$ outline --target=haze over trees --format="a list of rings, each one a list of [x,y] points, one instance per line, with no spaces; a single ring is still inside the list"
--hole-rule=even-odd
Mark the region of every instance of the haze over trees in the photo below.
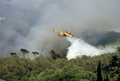
[[[94,46],[99,46],[100,45],[105,46],[116,42],[120,42],[120,33],[113,31],[103,31],[93,30],[90,30],[86,31],[87,33],[82,32],[84,33],[81,34],[81,38],[85,41]]]

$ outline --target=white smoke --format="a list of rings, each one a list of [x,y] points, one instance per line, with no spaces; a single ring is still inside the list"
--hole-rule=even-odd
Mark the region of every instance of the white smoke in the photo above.
[[[120,26],[120,0],[98,0],[100,1],[92,0],[11,0],[12,4],[13,3],[12,7],[6,6],[6,8],[2,10],[3,14],[8,12],[9,11],[11,12],[9,20],[3,25],[1,21],[0,28],[0,57],[8,56],[9,55],[10,57],[10,52],[16,52],[18,56],[23,56],[21,52],[20,51],[21,48],[24,48],[32,52],[35,50],[42,54],[43,56],[47,56],[51,50],[55,50],[57,54],[61,54],[61,51],[65,50],[69,45],[67,41],[66,41],[62,38],[58,37],[57,34],[53,33],[52,30],[54,28],[58,30],[65,31],[72,30],[72,33],[78,37],[82,34],[80,33],[83,32],[87,29],[105,30],[108,31],[114,28],[119,28]],[[25,55],[30,57],[30,58],[34,57],[33,54],[27,54]],[[95,40],[97,39],[92,39]]]
[[[71,44],[69,48],[68,46],[68,51],[67,58],[69,59],[76,58],[78,56],[82,57],[80,56],[84,55],[91,56],[103,54],[104,53],[113,52],[117,51],[115,50],[117,49],[111,46],[110,47],[108,46],[105,48],[100,49],[93,46],[85,42],[81,39],[77,38],[72,38],[68,37],[66,38]]]

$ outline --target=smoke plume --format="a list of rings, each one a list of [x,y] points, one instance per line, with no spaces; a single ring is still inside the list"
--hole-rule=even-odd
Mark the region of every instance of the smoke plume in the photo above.
[[[120,26],[120,1],[118,0],[101,0],[99,1],[93,0],[46,0],[11,0],[11,4],[5,6],[4,8],[0,7],[2,11],[1,11],[0,15],[3,16],[7,16],[8,20],[4,22],[0,22],[0,57],[10,56],[10,52],[15,52],[21,57],[23,56],[21,52],[20,51],[21,48],[24,48],[30,51],[30,53],[33,51],[37,51],[44,56],[50,55],[49,54],[50,50],[54,50],[59,54],[64,50],[66,50],[68,46],[69,48],[70,43],[61,37],[58,37],[57,34],[52,32],[53,27],[54,28],[58,30],[65,31],[67,31],[71,29],[73,34],[77,37],[80,38],[82,32],[87,33],[86,30],[91,29],[108,31],[113,29],[114,28],[119,28]],[[31,54],[26,54],[26,57],[28,57],[32,58],[34,56]],[[87,44],[83,43],[85,45],[87,45],[92,48],[90,49],[99,50]]]

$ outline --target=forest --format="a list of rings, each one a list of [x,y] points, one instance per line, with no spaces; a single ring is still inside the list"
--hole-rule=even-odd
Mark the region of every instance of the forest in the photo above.
[[[84,55],[81,57],[77,57],[73,59],[68,60],[66,57],[66,49],[62,51],[65,51],[65,53],[61,54],[56,54],[54,50],[51,50],[51,57],[49,56],[44,57],[42,56],[37,57],[36,55],[40,53],[36,52],[32,52],[33,55],[34,53],[35,59],[33,60],[29,58],[25,58],[25,54],[30,52],[24,49],[21,49],[22,54],[23,52],[23,57],[21,58],[16,54],[18,53],[12,52],[10,53],[12,57],[6,57],[2,58],[2,52],[0,55],[0,78],[2,78],[6,79],[10,81],[120,81],[120,47],[118,47],[118,51],[114,53],[107,53],[99,55],[93,57]],[[51,16],[49,17],[55,16],[52,18],[54,21],[54,17],[59,20],[60,19],[65,19],[60,16],[61,14],[62,16],[63,12],[55,15],[52,11],[55,8],[46,8],[45,4],[42,5],[42,9],[41,6],[40,6],[34,9],[36,10],[30,8],[30,6],[34,6],[33,5],[26,5],[28,9],[23,8],[18,6],[19,5],[13,4],[4,3],[1,1],[12,1],[10,0],[1,0],[0,3],[0,17],[6,17],[6,20],[1,20],[0,23],[0,40],[1,48],[0,52],[5,51],[8,49],[3,47],[13,46],[17,46],[15,42],[19,35],[27,37],[28,35],[32,33],[28,32],[35,27],[36,32],[37,32],[36,25],[38,25],[38,23],[42,24],[43,26],[39,25],[38,27],[41,26],[41,28],[47,25],[48,24],[49,27],[54,25],[55,24],[59,25],[64,29],[63,23],[57,24],[57,22],[61,22],[61,21],[65,22],[63,20],[59,21],[55,21],[47,23],[43,22],[46,22],[46,17]],[[104,47],[107,45],[112,44],[118,42],[120,42],[120,33],[113,31],[108,31],[92,30],[87,30],[80,34],[79,33],[76,35],[81,37],[77,37],[82,39],[91,45],[96,47],[100,45]],[[113,28],[117,27],[116,24],[120,22],[115,20],[117,19],[113,17],[117,17],[120,16],[113,13],[107,12],[105,8],[105,15],[108,16],[104,19],[102,18],[105,16],[100,16],[100,14],[96,15],[93,14],[93,12],[92,12],[93,16],[91,15],[86,15],[88,21],[89,20],[93,21],[95,22],[90,24],[91,26],[86,23],[86,21],[85,21],[85,25],[81,26],[83,27],[88,26],[86,25],[90,26],[90,29],[93,28],[91,24],[98,26],[100,29],[101,25],[100,26],[100,27],[96,23],[97,22],[101,23],[105,27],[104,29],[108,27],[113,25],[114,27]],[[103,5],[106,9],[106,6],[102,4],[100,10],[100,11],[96,9],[93,8],[95,14],[96,13],[101,12]],[[107,26],[103,20],[106,20],[106,21],[111,20],[111,21],[109,25]],[[60,12],[67,8],[62,7],[64,6],[63,4],[61,8],[60,6],[58,9],[60,8]],[[85,14],[78,13],[78,9],[76,13],[81,14],[80,21],[82,19],[81,17],[85,15]],[[74,28],[76,28],[75,31],[79,30],[80,24],[77,25],[79,26]],[[68,16],[67,20],[70,20],[71,16],[72,15],[69,16],[67,12]],[[39,38],[44,37],[42,35],[47,33],[43,33]],[[47,21],[51,21],[51,17],[50,20],[47,17]],[[57,9],[57,5],[54,3],[54,5]],[[75,14],[77,19],[79,15]],[[115,9],[113,4],[113,8],[112,12]],[[87,11],[91,12],[88,7]],[[48,4],[47,5],[47,6],[51,5],[52,3]],[[44,32],[41,30],[39,30],[39,32]],[[94,7],[93,3],[91,8]],[[112,16],[112,18],[110,19],[108,18]],[[17,41],[18,44],[21,41]],[[27,4],[30,2],[28,1],[27,0]],[[95,20],[99,19],[99,21],[96,21]],[[70,13],[71,13],[71,11],[67,11]],[[6,33],[8,32],[13,32],[11,33]],[[109,7],[108,11],[111,8]],[[73,10],[75,9],[77,8],[73,8]],[[92,17],[96,17],[95,19]],[[36,2],[35,0],[33,3]],[[73,2],[72,5],[74,6]],[[82,18],[85,20],[87,19],[85,18],[86,19]],[[36,35],[35,33],[31,32]],[[112,21],[113,24],[111,24]],[[75,24],[77,23],[72,23]]]
[[[10,57],[0,58],[0,77],[2,77],[8,80],[13,81],[120,81],[120,52],[118,51],[114,53],[107,53],[91,57],[92,56],[88,56],[84,55],[81,57],[77,57],[76,59],[72,59],[68,60],[67,58],[63,57],[61,57],[61,58],[54,54],[52,57],[46,56],[48,57],[37,57],[33,60],[32,60],[29,58],[23,58],[25,57],[20,58],[16,55],[12,57]]]

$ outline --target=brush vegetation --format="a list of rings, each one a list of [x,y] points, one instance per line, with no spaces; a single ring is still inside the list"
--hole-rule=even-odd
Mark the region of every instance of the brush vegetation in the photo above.
[[[102,77],[103,81],[117,81],[119,78],[119,63],[120,53],[119,51],[115,53],[108,53],[100,55],[99,55],[92,57],[84,55],[82,57],[78,57],[75,59],[67,60],[69,59],[63,58],[59,58],[53,59],[50,57],[38,57],[33,60],[32,60],[28,58],[19,58],[18,56],[10,57],[0,58],[0,76],[11,81],[91,81],[91,77],[92,79],[92,81],[96,81],[98,79],[97,75],[98,76]],[[115,60],[116,59],[118,60]],[[102,69],[99,69],[100,68]],[[107,80],[108,79],[110,80]]]

